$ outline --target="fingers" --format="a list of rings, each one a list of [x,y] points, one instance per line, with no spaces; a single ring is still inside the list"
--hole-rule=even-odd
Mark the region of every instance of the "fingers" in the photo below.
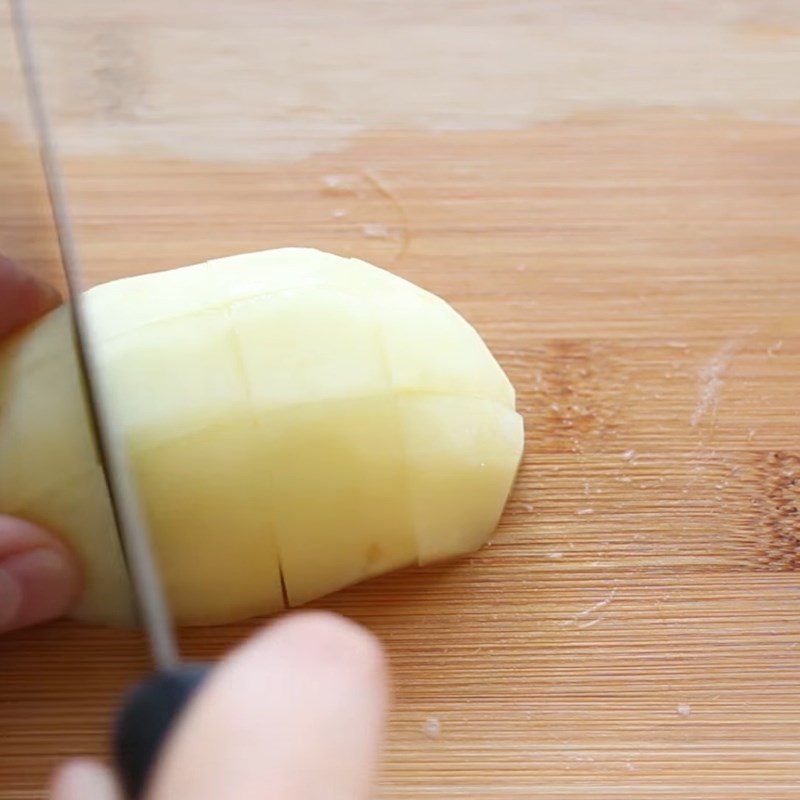
[[[357,800],[370,797],[382,733],[387,698],[386,673],[381,647],[370,634],[353,624],[332,615],[309,613],[287,618],[262,632],[222,663],[185,714],[167,747],[153,781],[150,800],[173,800],[184,797],[199,800]]]
[[[11,517],[0,515],[0,633],[40,623],[64,615],[77,598],[80,590],[80,575],[76,560],[56,538],[32,523]]]
[[[30,322],[59,305],[61,297],[53,287],[37,278],[0,254],[0,339],[20,327]]]
[[[59,769],[55,775],[51,785],[49,796],[50,800],[121,800],[121,796],[114,778],[110,770],[101,764],[85,760],[77,760],[68,763]]]

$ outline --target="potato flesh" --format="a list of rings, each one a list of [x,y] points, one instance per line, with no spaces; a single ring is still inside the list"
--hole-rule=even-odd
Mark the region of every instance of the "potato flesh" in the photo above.
[[[314,251],[296,249],[237,256],[179,270],[118,281],[92,290],[87,298],[107,385],[128,443],[171,606],[181,623],[217,623],[281,609],[285,598],[293,606],[395,567],[452,557],[480,546],[494,529],[513,480],[523,446],[521,420],[514,410],[514,390],[476,332],[443,301],[371,265]],[[0,479],[0,509],[27,514],[59,531],[80,550],[90,582],[77,615],[100,621],[121,621],[130,610],[110,513],[76,382],[65,372],[66,315],[59,311],[5,348],[0,356]]]
[[[248,617],[284,607],[278,556],[272,529],[271,493],[265,489],[260,463],[256,427],[240,420],[213,427],[135,453],[133,461],[148,520],[158,544],[158,556],[163,568],[165,587],[174,615],[183,622],[210,624]]]
[[[89,424],[88,412],[82,392],[66,308],[55,311],[6,343],[0,353],[0,511],[25,517],[50,529],[67,539],[84,565],[84,590],[75,612],[77,616],[112,623],[128,622],[131,618],[132,607],[122,552],[115,531],[113,515]]]
[[[424,564],[449,558],[479,548],[497,524],[514,478],[518,462],[512,455],[520,451],[523,432],[521,417],[495,402],[472,397],[418,394],[400,397],[409,482],[409,495],[414,529],[417,537],[419,563]]]
[[[302,292],[290,290],[237,302],[230,307],[231,323],[239,344],[241,366],[256,414],[268,410],[323,400],[382,395],[389,392],[390,383],[377,338],[377,325],[360,299],[323,287],[312,287]]]
[[[370,576],[415,562],[417,550],[404,490],[406,468],[398,410],[393,396],[374,397],[306,404],[264,415],[264,428],[271,480],[274,526],[288,599],[294,606]],[[309,536],[297,535],[303,531],[314,532]]]

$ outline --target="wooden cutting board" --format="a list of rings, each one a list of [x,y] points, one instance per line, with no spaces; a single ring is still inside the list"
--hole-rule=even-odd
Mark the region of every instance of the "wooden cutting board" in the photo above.
[[[95,281],[274,246],[306,245],[369,259],[447,298],[480,330],[516,385],[528,443],[517,486],[492,546],[457,563],[395,574],[349,589],[317,604],[360,620],[383,638],[392,659],[396,694],[379,797],[788,799],[800,794],[800,435],[800,8],[791,3],[524,3],[410,2],[193,3],[193,12],[152,2],[98,4],[62,1],[34,6],[84,261]],[[4,637],[0,644],[0,798],[41,798],[48,771],[68,755],[105,755],[109,720],[123,688],[148,668],[141,636],[65,623]],[[56,274],[56,255],[38,168],[32,155],[6,19],[0,16],[0,89],[9,118],[0,129],[0,250],[45,274]],[[184,632],[183,643],[190,657],[216,658],[262,622]]]

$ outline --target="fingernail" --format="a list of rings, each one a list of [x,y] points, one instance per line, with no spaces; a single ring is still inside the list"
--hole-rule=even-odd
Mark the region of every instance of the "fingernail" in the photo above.
[[[69,762],[61,767],[52,780],[50,796],[51,800],[114,800],[119,797],[116,782],[109,769],[100,764],[86,760],[80,759]]]
[[[37,548],[10,556],[0,562],[0,631],[7,631],[40,623],[60,616],[66,612],[76,597],[78,586],[78,577],[72,564],[62,552],[48,548]]]

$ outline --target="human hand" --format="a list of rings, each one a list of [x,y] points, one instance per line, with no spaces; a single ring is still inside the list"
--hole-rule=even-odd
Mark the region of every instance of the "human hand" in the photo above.
[[[27,521],[0,514],[0,633],[32,625],[61,616],[69,609],[79,592],[80,578],[77,563],[65,546],[52,534]],[[58,305],[61,299],[55,289],[37,279],[0,255],[0,341],[15,331]],[[0,396],[0,415],[2,415],[2,396]]]
[[[155,770],[146,800],[366,800],[371,796],[387,702],[387,677],[381,646],[369,633],[352,623],[333,615],[313,612],[290,616],[268,627],[227,657],[213,672],[181,717]],[[56,774],[51,789],[50,800],[119,800],[119,790],[111,771],[98,763],[83,760],[69,763]]]

